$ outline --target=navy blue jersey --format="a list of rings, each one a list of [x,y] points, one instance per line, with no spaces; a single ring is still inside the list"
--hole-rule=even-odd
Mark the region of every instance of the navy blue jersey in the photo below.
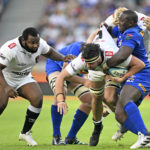
[[[57,51],[60,53],[64,55],[64,56],[69,55],[73,55],[78,56],[80,53],[81,44],[84,42],[75,42]],[[47,59],[46,64],[46,72],[47,76],[52,73],[56,71],[61,71],[64,63],[63,61],[56,61],[49,59]]]
[[[114,27],[113,30],[113,36],[117,37],[117,45],[120,49],[121,46],[127,46],[131,48],[133,50],[132,55],[136,56],[138,58],[144,62],[145,64],[145,68],[150,68],[150,63],[149,65],[148,58],[146,52],[145,45],[144,47],[143,34],[144,34],[141,28],[137,25],[137,26],[127,29],[124,33],[121,33],[118,28],[118,26]]]

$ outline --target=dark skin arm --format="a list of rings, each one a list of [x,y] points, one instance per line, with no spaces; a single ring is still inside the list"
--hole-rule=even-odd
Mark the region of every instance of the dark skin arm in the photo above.
[[[44,54],[42,55],[53,60],[58,61],[65,61],[66,62],[71,60],[75,58],[75,56],[73,55],[69,55],[65,56],[58,52],[53,48],[51,47],[48,53],[46,54]]]
[[[3,87],[5,91],[8,96],[9,97],[14,98],[18,96],[18,92],[10,86],[8,85],[4,78],[2,71],[5,67],[6,68],[7,67],[2,64],[0,64],[0,83],[2,87]]]
[[[132,49],[130,47],[126,46],[121,46],[123,47],[120,47],[119,51],[108,60],[107,59],[107,63],[106,61],[108,67],[111,68],[109,67],[114,67],[120,64],[128,58],[131,53],[132,55]]]

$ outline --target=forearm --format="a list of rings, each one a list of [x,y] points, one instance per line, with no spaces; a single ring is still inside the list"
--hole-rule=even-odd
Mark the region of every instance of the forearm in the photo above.
[[[75,76],[65,79],[68,81],[77,83],[85,85],[83,84],[85,83],[87,79],[86,78],[75,75]]]
[[[64,56],[60,53],[55,50],[56,49],[51,48],[49,53],[45,55],[44,56],[53,60],[58,61],[64,61]]]
[[[114,67],[120,64],[126,60],[132,52],[132,49],[131,48],[126,46],[121,46],[123,47],[120,47],[119,51],[109,59],[108,59],[106,63],[107,63],[107,65],[109,68]]]

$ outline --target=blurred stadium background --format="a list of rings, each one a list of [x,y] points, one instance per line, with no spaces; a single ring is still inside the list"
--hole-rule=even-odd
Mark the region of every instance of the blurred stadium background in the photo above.
[[[74,41],[86,41],[88,36],[94,29],[98,27],[99,23],[105,20],[109,15],[113,13],[116,8],[121,6],[126,7],[130,9],[135,10],[150,16],[150,0],[0,0],[0,46],[5,42],[17,36],[19,36],[26,27],[33,26],[39,30],[41,37],[45,39],[49,44],[57,49],[57,50]],[[45,69],[45,58],[41,56],[41,60],[33,69],[33,75],[40,84],[45,95],[52,94],[46,80]]]

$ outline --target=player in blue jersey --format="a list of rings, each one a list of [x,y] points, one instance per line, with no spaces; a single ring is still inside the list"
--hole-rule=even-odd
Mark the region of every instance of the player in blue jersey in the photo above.
[[[117,44],[120,49],[119,50],[112,58],[108,60],[104,66],[105,70],[107,68],[116,66],[121,63],[131,54],[135,56],[141,60],[145,63],[145,68],[143,69],[138,73],[128,78],[124,83],[121,90],[120,95],[119,101],[117,103],[116,109],[116,113],[115,113],[117,121],[123,125],[126,129],[136,134],[138,134],[139,138],[137,142],[129,148],[134,149],[143,147],[147,147],[148,144],[149,146],[150,140],[150,135],[143,121],[137,105],[140,105],[141,102],[148,93],[149,93],[150,89],[150,65],[147,58],[146,51],[144,46],[142,29],[137,26],[137,16],[135,12],[130,10],[127,10],[123,12],[119,18],[119,25],[113,28],[112,32],[113,36],[117,37]]]
[[[65,137],[65,141],[62,140],[61,135],[60,128],[63,116],[63,114],[60,114],[57,109],[58,109],[57,105],[56,100],[57,95],[55,95],[55,82],[57,77],[60,73],[64,65],[64,62],[58,61],[54,61],[50,59],[48,59],[46,63],[46,72],[49,84],[55,96],[53,103],[51,106],[51,112],[53,128],[53,139],[52,143],[53,145],[72,144],[87,144],[80,141],[76,138],[76,135],[86,120],[91,110],[91,95],[89,89],[84,86],[83,85],[82,83],[87,80],[81,76],[74,76],[73,78],[66,82],[64,84],[65,93],[67,93],[67,89],[69,89],[73,94],[79,98],[82,103],[76,111],[71,128],[66,138]],[[75,42],[57,51],[65,56],[69,54],[76,56],[78,56],[80,52],[80,50],[81,44],[84,42]],[[76,81],[80,82],[82,84],[77,83]]]

